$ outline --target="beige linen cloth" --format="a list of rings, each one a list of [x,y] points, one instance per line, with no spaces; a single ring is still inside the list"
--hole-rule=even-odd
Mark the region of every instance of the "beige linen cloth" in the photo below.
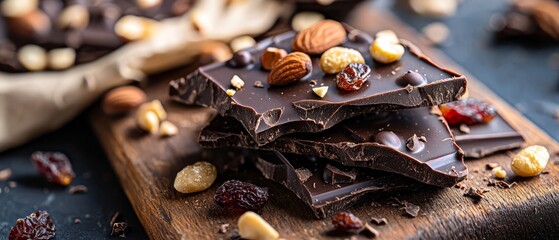
[[[212,40],[222,40],[227,41],[239,35],[252,35],[262,33],[271,27],[280,15],[290,11],[290,7],[280,1],[262,0],[231,1],[229,0],[200,0],[185,16],[164,20],[159,25],[159,32],[149,39],[130,43],[108,55],[93,62],[76,66],[65,71],[15,74],[0,73],[0,151],[22,144],[41,134],[57,129],[75,116],[94,101],[104,92],[113,87],[125,84],[132,80],[142,80],[145,75],[169,69],[193,60],[199,52],[199,47],[202,42]]]

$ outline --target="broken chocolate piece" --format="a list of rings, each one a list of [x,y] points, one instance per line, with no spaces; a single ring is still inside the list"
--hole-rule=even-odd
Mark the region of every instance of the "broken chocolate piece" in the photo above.
[[[239,91],[231,98],[224,91],[229,88],[229,81],[233,75],[237,75],[249,82],[268,78],[269,72],[262,70],[257,59],[267,47],[276,47],[290,51],[295,32],[288,32],[262,41],[253,48],[242,50],[251,53],[256,62],[252,65],[244,68],[235,68],[225,63],[212,64],[200,68],[186,77],[170,82],[170,96],[179,102],[215,108],[221,115],[233,117],[239,121],[258,145],[264,145],[283,135],[295,132],[318,132],[329,128],[346,119],[368,112],[436,105],[457,100],[464,94],[466,87],[466,79],[462,75],[440,67],[424,56],[418,48],[408,41],[401,41],[408,49],[401,60],[390,64],[374,64],[369,51],[369,44],[346,41],[342,46],[355,49],[364,56],[367,65],[371,67],[371,77],[359,91],[351,93],[337,89],[335,75],[324,73],[320,67],[320,56],[312,56],[313,71],[301,80],[284,87],[272,87],[265,83],[265,89],[246,88]],[[417,70],[427,80],[425,85],[414,87],[415,91],[408,93],[406,89],[396,83],[396,78],[409,70]],[[331,91],[323,98],[317,99],[308,84],[311,79],[317,80],[319,86],[328,86]]]
[[[339,187],[323,182],[322,178],[324,166],[328,164],[334,165],[334,163],[326,159],[318,159],[312,162],[311,157],[307,157],[300,155],[288,154],[284,154],[277,152],[269,152],[261,151],[255,165],[262,173],[264,177],[284,185],[287,189],[291,191],[307,205],[310,207],[317,218],[324,218],[349,208],[360,202],[367,200],[374,195],[384,192],[400,190],[416,190],[425,185],[411,179],[395,174],[367,169],[359,169],[354,183],[339,183]],[[309,169],[313,174],[305,183],[299,179],[295,170],[302,167]]]
[[[323,172],[323,181],[329,184],[347,183],[351,183],[355,181],[357,174],[354,170],[350,171],[343,171],[330,164],[327,164]]]
[[[418,152],[422,150],[425,146],[425,144],[424,143],[420,141],[419,137],[415,134],[407,140],[406,146],[410,151],[414,152]]]
[[[481,201],[484,197],[483,194],[485,193],[483,192],[479,189],[473,187],[469,187],[467,191],[463,194],[464,196],[469,197],[473,199],[477,202]]]
[[[299,169],[295,169],[295,171],[299,179],[302,183],[306,182],[312,175],[312,172],[305,168],[297,168]]]
[[[464,152],[466,157],[476,158],[480,158],[496,152],[520,147],[524,142],[523,136],[513,128],[497,113],[493,120],[487,123],[468,126],[469,132],[465,133],[458,127],[451,128],[453,134],[456,142]]]
[[[429,114],[429,108],[420,108],[394,111],[380,114],[365,115],[350,119],[320,133],[302,133],[283,136],[264,146],[258,146],[236,119],[218,116],[206,127],[202,130],[199,141],[202,146],[211,148],[222,147],[236,147],[269,150],[315,156],[325,158],[339,162],[346,166],[364,167],[402,174],[428,184],[446,187],[451,187],[467,175],[467,170],[462,160],[462,155],[454,142],[446,124],[436,115]],[[412,151],[398,142],[406,141],[408,137],[416,134],[417,145],[423,145],[423,148]],[[426,136],[430,142],[425,142],[418,136]]]

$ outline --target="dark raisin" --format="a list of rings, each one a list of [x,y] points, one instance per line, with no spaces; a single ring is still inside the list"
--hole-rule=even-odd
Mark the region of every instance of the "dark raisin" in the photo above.
[[[364,64],[356,63],[351,63],[342,70],[341,72],[336,75],[336,80],[337,86],[341,89],[348,91],[355,91],[359,90],[362,86],[368,79],[370,76],[371,71],[370,67]]]
[[[362,221],[356,216],[354,214],[347,212],[340,212],[332,217],[331,219],[334,226],[336,230],[347,232],[354,231],[358,231],[362,229],[363,227]]]
[[[52,220],[47,211],[37,211],[24,218],[16,219],[16,226],[13,226],[9,234],[9,240],[18,240],[37,239],[44,240],[53,238],[55,235],[55,226]]]
[[[73,181],[75,174],[73,170],[70,162],[66,155],[62,153],[56,152],[36,152],[32,154],[32,161],[39,172],[42,175],[49,181],[65,186],[69,185]]]
[[[252,184],[236,180],[228,180],[221,185],[216,191],[214,198],[214,201],[220,206],[234,210],[248,210],[255,211],[261,209],[268,199],[269,195],[267,188],[262,188]]]
[[[482,123],[488,123],[495,117],[496,113],[495,108],[491,105],[478,99],[471,98],[467,99],[440,105],[440,109],[444,118],[445,118],[450,125],[455,126],[462,124],[471,125]]]

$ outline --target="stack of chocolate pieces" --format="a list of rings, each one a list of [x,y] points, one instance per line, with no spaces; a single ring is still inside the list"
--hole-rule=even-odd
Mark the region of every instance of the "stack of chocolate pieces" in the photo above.
[[[445,120],[436,106],[459,100],[465,92],[467,81],[463,75],[441,67],[424,55],[415,45],[402,39],[395,43],[405,48],[403,55],[390,63],[383,63],[371,54],[375,39],[366,33],[330,20],[325,20],[300,33],[288,32],[261,41],[254,47],[236,52],[230,61],[208,65],[200,68],[185,78],[175,80],[170,83],[170,96],[178,102],[215,108],[220,114],[201,132],[199,142],[203,147],[212,148],[234,147],[259,150],[259,158],[255,164],[265,177],[281,184],[294,193],[312,209],[317,217],[323,218],[348,208],[372,195],[388,191],[418,188],[426,184],[449,188],[466,177],[467,169],[463,161],[464,155]],[[364,58],[346,66],[340,73],[326,74],[323,56],[334,47],[341,47],[359,52]],[[340,74],[350,79],[346,85],[364,79],[362,86],[349,90],[340,85]],[[335,29],[338,26],[343,29],[341,41]],[[270,56],[279,56],[274,64],[270,64]],[[472,134],[485,131],[472,128]],[[353,54],[343,50],[342,57]],[[347,74],[359,75],[363,78],[353,78]]]

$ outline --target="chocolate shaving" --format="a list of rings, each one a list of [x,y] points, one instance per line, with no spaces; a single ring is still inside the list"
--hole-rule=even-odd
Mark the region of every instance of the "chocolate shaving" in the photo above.
[[[262,82],[260,81],[255,81],[253,86],[257,88],[264,88],[264,86]]]
[[[88,188],[86,186],[82,185],[78,185],[74,186],[71,186],[68,191],[71,194],[80,193],[84,193],[88,191]]]
[[[5,168],[7,169],[0,170],[0,181],[4,181],[10,178],[12,174],[12,172],[10,168]]]
[[[380,234],[374,227],[373,227],[369,224],[367,223],[366,222],[362,231],[362,233],[371,238],[375,238],[381,235]]]
[[[484,197],[483,194],[485,193],[479,189],[472,187],[470,187],[463,195],[467,197],[469,197],[473,199],[477,202],[481,201]]]
[[[311,171],[309,169],[305,168],[297,168],[299,169],[295,169],[295,171],[299,179],[302,183],[304,183],[313,175]]]
[[[371,222],[377,225],[384,225],[388,224],[388,222],[386,218],[376,218],[372,217],[371,220]]]
[[[404,205],[403,209],[404,209],[406,214],[413,218],[417,217],[420,210],[420,207],[412,203],[405,201],[404,200]]]
[[[510,184],[506,182],[501,180],[489,179],[487,186],[494,186],[503,189],[508,189],[513,187],[514,186],[518,184],[515,182],[510,183]]]
[[[353,170],[348,172],[347,171],[343,171],[328,163],[325,167],[323,174],[323,181],[327,183],[332,185],[340,183],[350,183],[354,182],[357,176],[357,172]]]
[[[470,133],[470,129],[467,125],[463,124],[462,123],[459,127],[459,130],[463,133]]]

